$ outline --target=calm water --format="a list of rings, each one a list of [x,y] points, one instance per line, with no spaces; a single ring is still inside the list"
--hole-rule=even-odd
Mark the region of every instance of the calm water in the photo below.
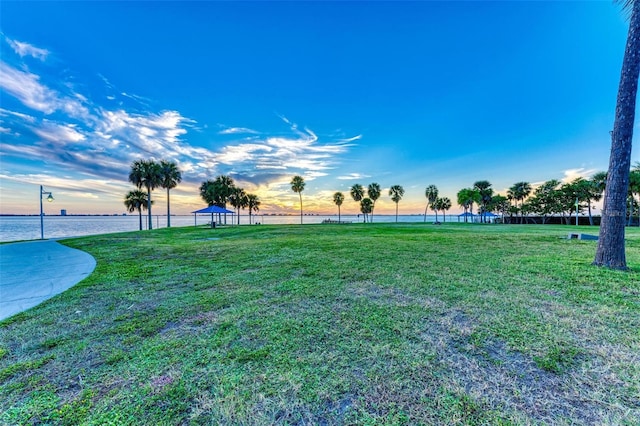
[[[44,216],[44,237],[48,239],[103,234],[120,232],[135,231],[139,229],[139,220],[137,216]],[[0,216],[0,242],[40,239],[40,216]],[[272,224],[300,224],[300,216],[286,216],[254,215],[251,223]],[[211,219],[211,215],[198,215],[194,224],[194,215],[171,216],[171,227],[202,225],[209,223]],[[317,224],[326,219],[337,220],[337,215],[320,215],[316,216],[303,216],[303,224]],[[399,215],[398,222],[422,222],[424,217],[420,215]],[[166,216],[153,216],[153,228],[161,228],[166,227]],[[395,222],[395,215],[374,215],[374,222]],[[363,218],[353,215],[343,215],[340,220],[354,222],[361,222]],[[250,222],[247,215],[241,215],[239,224],[246,225]],[[147,229],[148,219],[145,215],[143,219],[143,229]],[[457,220],[457,216],[447,216],[447,222]],[[435,221],[435,216],[427,215],[427,221],[431,222]],[[232,217],[228,215],[227,223],[232,224]],[[442,214],[438,217],[442,222]],[[217,216],[213,220],[218,221]]]

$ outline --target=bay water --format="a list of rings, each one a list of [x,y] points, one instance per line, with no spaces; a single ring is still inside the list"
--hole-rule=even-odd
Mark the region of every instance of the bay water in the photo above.
[[[137,215],[117,216],[43,216],[44,239],[66,238],[71,237],[133,231],[139,230],[139,219]],[[0,216],[0,242],[31,240],[40,239],[40,216]],[[252,216],[252,224],[266,224],[270,225],[289,224],[300,224],[300,216],[292,215],[266,215],[259,214]],[[171,227],[178,227],[210,224],[211,215],[171,215]],[[304,215],[302,224],[319,224],[326,220],[338,221],[338,215]],[[153,215],[152,220],[153,228],[163,228],[167,226],[167,215]],[[424,222],[424,215],[398,215],[398,222]],[[374,215],[374,223],[388,223],[396,221],[396,215]],[[356,223],[363,221],[362,215],[341,215],[341,221]],[[228,215],[225,222],[229,225],[237,224],[237,216]],[[249,225],[249,215],[240,215],[240,225]],[[142,216],[143,229],[148,229],[148,216]],[[446,222],[457,221],[457,215],[447,215]],[[435,215],[426,215],[426,222],[435,222]],[[224,216],[220,221],[216,215],[214,221],[225,224]],[[444,219],[439,215],[439,221]]]

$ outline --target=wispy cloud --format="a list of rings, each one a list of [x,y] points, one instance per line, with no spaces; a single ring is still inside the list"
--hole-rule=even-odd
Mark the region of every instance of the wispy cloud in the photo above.
[[[48,50],[36,47],[28,43],[13,40],[5,36],[5,40],[14,51],[21,57],[30,56],[43,61],[46,59],[49,54]]]
[[[570,169],[563,171],[564,176],[561,180],[562,183],[569,183],[578,178],[583,178],[588,179],[592,175],[598,171],[595,169],[577,168],[575,169]]]
[[[37,75],[15,69],[4,62],[0,60],[0,88],[1,88],[19,100],[26,106],[32,109],[49,114],[53,113],[58,107],[56,102],[57,96],[55,92],[40,83]]]
[[[74,99],[60,96],[57,92],[40,83],[40,77],[34,74],[17,69],[0,60],[0,88],[4,90],[16,98],[29,108],[47,114],[51,114],[57,110],[65,112],[71,116],[76,118],[89,116],[87,108],[83,106],[79,99]]]
[[[86,136],[76,130],[76,126],[71,124],[62,125],[45,120],[39,128],[35,128],[33,129],[36,134],[42,138],[51,142],[66,144],[68,142],[74,143],[86,140]]]
[[[80,187],[105,188],[117,180],[116,193],[131,185],[126,181],[131,161],[141,158],[168,159],[176,162],[183,173],[184,185],[197,187],[197,183],[219,174],[230,174],[240,183],[250,188],[275,188],[282,184],[287,184],[293,174],[299,174],[310,180],[326,176],[340,161],[340,157],[360,136],[345,138],[343,133],[339,138],[322,136],[307,126],[300,126],[283,116],[278,116],[289,128],[276,134],[257,131],[250,128],[229,126],[207,134],[207,124],[197,128],[197,122],[175,110],[153,111],[150,100],[119,90],[104,76],[98,75],[108,97],[114,100],[123,97],[135,101],[135,108],[130,108],[130,102],[119,102],[114,109],[113,102],[104,102],[104,95],[97,101],[75,89],[76,86],[27,71],[25,66],[0,62],[0,90],[18,100],[23,106],[0,109],[0,120],[3,138],[0,150],[7,160],[17,163],[21,160],[41,161],[71,177],[59,180],[50,176],[38,176],[14,171],[5,173],[1,178],[32,183],[43,182],[73,191]],[[199,146],[187,143],[187,132],[193,132],[200,139],[209,141]],[[91,197],[94,191],[86,191],[78,197]],[[229,141],[233,135],[243,139]]]
[[[287,124],[289,125],[293,125],[292,124],[284,115],[278,114],[276,113],[277,116],[283,121]]]
[[[339,155],[347,151],[351,144],[347,142],[339,141],[321,142],[319,137],[314,131],[305,126],[301,131],[298,125],[282,115],[277,116],[288,125],[289,133],[276,136],[267,135],[255,137],[249,143],[243,142],[233,143],[226,146],[214,153],[215,157],[221,164],[230,168],[229,173],[241,175],[250,182],[264,182],[263,176],[271,175],[275,179],[279,179],[285,174],[301,174],[310,180],[327,175],[326,171],[334,167]]]
[[[129,98],[146,106],[150,105],[151,100],[147,98],[140,96],[123,92],[119,93],[125,97]]]
[[[347,175],[338,176],[338,179],[343,180],[356,180],[363,179],[371,177],[372,176],[368,175],[357,173],[351,173]]]
[[[60,188],[65,192],[55,191],[59,194],[65,193],[76,196],[83,193],[83,198],[96,198],[101,194],[121,196],[122,192],[131,186],[123,182],[109,179],[88,178],[80,180],[74,177],[57,177],[41,173],[37,174],[0,174],[0,178],[10,181],[35,185],[39,185],[46,181],[48,191],[49,190]]]
[[[339,140],[339,142],[346,143],[356,141],[356,140],[360,140],[362,137],[362,135],[358,135],[350,138],[347,138]]]
[[[19,118],[24,121],[30,123],[32,123],[36,121],[35,117],[23,113],[12,111],[6,109],[0,108],[0,117],[4,117],[11,116]]]
[[[244,162],[254,162],[264,154],[273,151],[273,148],[264,144],[242,144],[234,146],[227,146],[223,147],[220,153],[216,156],[221,163],[229,165],[232,165]]]
[[[229,127],[231,128],[226,128],[218,132],[218,134],[225,135],[246,134],[260,134],[260,132],[248,128],[240,127]]]

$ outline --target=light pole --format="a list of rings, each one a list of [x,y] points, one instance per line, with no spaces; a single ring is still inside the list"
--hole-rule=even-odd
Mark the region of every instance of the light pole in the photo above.
[[[41,239],[44,239],[44,235],[43,218],[44,215],[43,210],[43,204],[42,199],[43,195],[48,194],[47,201],[51,203],[54,199],[51,192],[44,191],[42,185],[40,185],[40,215]]]

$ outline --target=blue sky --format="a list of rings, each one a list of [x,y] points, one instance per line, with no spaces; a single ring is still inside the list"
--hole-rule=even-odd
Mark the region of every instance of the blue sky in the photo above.
[[[38,213],[38,185],[54,193],[56,203],[46,207],[52,214],[63,208],[72,213],[124,213],[123,197],[132,187],[127,179],[131,161],[142,158],[174,160],[183,171],[183,181],[171,194],[172,213],[183,214],[204,206],[197,192],[202,181],[229,173],[239,185],[261,197],[263,213],[297,212],[298,200],[288,183],[298,173],[308,182],[302,199],[307,213],[334,213],[331,195],[339,190],[347,194],[350,185],[378,182],[384,191],[375,212],[392,214],[396,207],[386,194],[390,185],[401,184],[406,192],[399,209],[404,214],[423,212],[425,186],[433,184],[454,201],[458,190],[485,179],[500,193],[519,180],[536,184],[549,179],[568,180],[607,169],[617,90],[628,23],[618,5],[604,2],[113,2],[3,2],[0,17],[0,213]],[[166,194],[154,191],[154,213],[165,213]],[[359,207],[347,196],[342,213],[356,213]],[[640,160],[636,146],[631,161]]]

